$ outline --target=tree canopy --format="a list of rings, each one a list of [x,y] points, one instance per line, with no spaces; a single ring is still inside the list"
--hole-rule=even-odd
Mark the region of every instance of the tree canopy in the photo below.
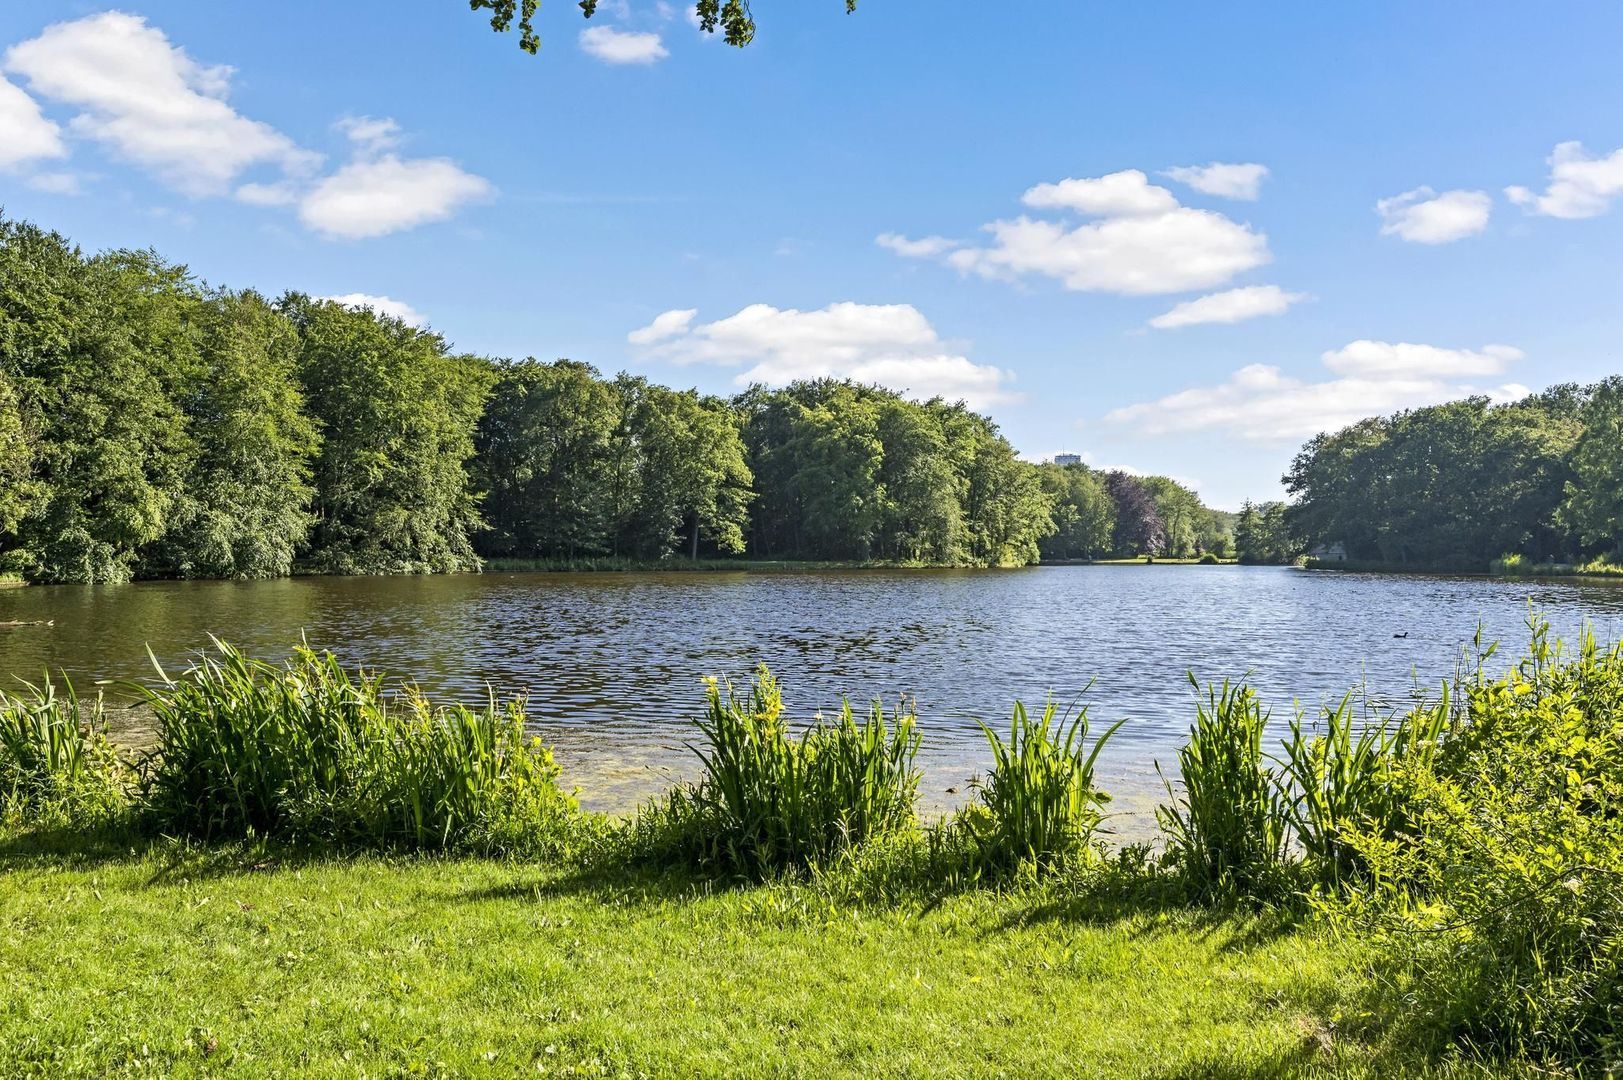
[[[745,47],[754,39],[756,26],[748,0],[695,0],[693,8],[697,24],[702,31],[713,34],[719,30],[727,44],[736,47]],[[476,12],[488,12],[491,29],[499,33],[509,32],[516,22],[519,29],[519,45],[522,50],[533,55],[540,50],[540,37],[534,26],[541,0],[468,0],[470,9]],[[579,0],[578,5],[584,17],[590,19],[595,15],[599,5],[598,0]],[[843,0],[847,14],[855,11],[857,0]]]
[[[1342,543],[1349,559],[1423,569],[1483,570],[1494,560],[1510,555],[1535,562],[1571,562],[1623,555],[1623,380],[1615,378],[1591,387],[1559,386],[1516,402],[1495,404],[1481,396],[1366,420],[1312,439],[1297,456],[1283,480],[1294,501],[1286,512],[1288,528],[1302,547]]]

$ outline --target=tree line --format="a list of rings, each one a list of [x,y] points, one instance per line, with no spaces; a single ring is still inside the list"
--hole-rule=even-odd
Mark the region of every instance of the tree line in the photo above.
[[[149,250],[85,254],[57,233],[0,217],[0,570],[44,582],[118,582],[136,577],[263,578],[298,572],[365,574],[476,570],[486,558],[548,561],[608,556],[643,561],[706,555],[950,565],[1018,565],[1047,559],[1228,552],[1228,522],[1174,480],[1023,461],[991,420],[956,402],[912,401],[885,389],[828,379],[746,390],[730,399],[669,389],[628,374],[606,379],[585,363],[496,360],[457,352],[441,335],[374,312],[292,292],[272,300],[253,291],[210,287]]]
[[[1292,504],[1249,508],[1238,528],[1241,551],[1299,551],[1340,544],[1349,560],[1421,569],[1482,571],[1501,559],[1535,563],[1579,564],[1598,559],[1623,561],[1623,376],[1588,386],[1560,385],[1515,402],[1496,404],[1481,396],[1364,420],[1306,443],[1283,478]]]

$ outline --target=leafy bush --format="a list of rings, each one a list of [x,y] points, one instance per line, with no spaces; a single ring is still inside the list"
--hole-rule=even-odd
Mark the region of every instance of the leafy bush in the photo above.
[[[819,865],[836,853],[878,835],[915,826],[914,804],[919,776],[913,765],[919,741],[913,713],[899,709],[888,719],[881,703],[875,701],[867,718],[859,723],[848,702],[831,724],[821,718],[798,739],[790,736],[777,680],[762,665],[745,697],[711,679],[708,683],[706,716],[697,722],[704,744],[694,749],[704,768],[699,783],[680,786],[644,809],[636,826],[641,846],[653,853],[760,876],[774,870]]]
[[[1221,561],[1215,553],[1209,552],[1202,554],[1199,560],[1199,564],[1204,565],[1217,565]]]
[[[158,745],[145,764],[145,803],[159,826],[206,838],[265,834],[298,840],[323,839],[421,848],[546,846],[575,808],[574,798],[561,790],[550,752],[525,733],[522,701],[479,708],[433,705],[410,685],[394,698],[385,693],[382,676],[346,673],[333,655],[300,647],[284,667],[253,660],[227,644],[216,642],[218,655],[205,657],[179,678],[142,691],[157,725]]]
[[[1069,724],[1050,701],[1037,721],[1030,720],[1023,703],[1015,702],[1008,741],[982,723],[994,762],[986,781],[978,785],[981,811],[959,815],[958,824],[970,833],[983,865],[1008,869],[1027,861],[1043,869],[1091,845],[1109,795],[1094,786],[1094,766],[1099,753],[1124,721],[1119,721],[1089,745],[1089,726],[1086,707],[1079,708]]]
[[[61,691],[48,679],[38,685],[23,682],[23,694],[13,696],[0,692],[0,821],[27,816],[33,820],[72,825],[95,825],[111,818],[123,803],[125,769],[106,737],[102,702],[99,696],[91,703],[82,702],[66,680]]]
[[[1163,778],[1170,802],[1157,809],[1157,818],[1166,835],[1166,862],[1178,872],[1192,893],[1201,898],[1264,898],[1280,892],[1287,869],[1288,810],[1261,744],[1269,718],[1250,686],[1225,681],[1220,688],[1208,687],[1206,701],[1197,700],[1197,718],[1186,744],[1179,752],[1180,788]]]
[[[1550,641],[1547,624],[1535,623],[1531,652],[1519,667],[1496,681],[1480,675],[1466,685],[1457,724],[1433,763],[1413,758],[1393,777],[1410,823],[1401,833],[1361,830],[1349,840],[1369,866],[1377,887],[1349,907],[1357,930],[1377,939],[1394,986],[1455,1040],[1570,1063],[1617,1061],[1623,1054],[1623,646],[1601,649],[1587,633],[1575,654]]]

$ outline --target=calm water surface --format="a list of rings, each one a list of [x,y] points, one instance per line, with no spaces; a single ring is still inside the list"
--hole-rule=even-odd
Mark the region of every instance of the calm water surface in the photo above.
[[[501,693],[527,693],[538,730],[551,741],[587,806],[622,809],[692,770],[684,745],[706,673],[744,679],[758,660],[773,666],[795,717],[838,707],[840,698],[913,697],[922,720],[925,805],[949,806],[986,759],[976,719],[1004,723],[1012,700],[1084,699],[1100,722],[1130,718],[1104,758],[1105,779],[1138,812],[1159,788],[1152,762],[1171,762],[1192,717],[1188,671],[1203,681],[1250,675],[1281,721],[1294,700],[1311,709],[1360,685],[1381,701],[1399,704],[1453,674],[1478,625],[1509,648],[1524,641],[1529,603],[1570,636],[1586,618],[1607,639],[1623,635],[1623,586],[1609,582],[1526,582],[1317,573],[1282,568],[1115,566],[983,571],[601,574],[496,574],[414,578],[306,578],[254,583],[145,583],[125,586],[0,589],[0,619],[53,623],[0,629],[0,676],[66,670],[78,684],[150,676],[146,647],[175,671],[215,633],[261,656],[279,657],[303,635],[347,661],[411,676],[436,694],[480,697],[487,683]]]

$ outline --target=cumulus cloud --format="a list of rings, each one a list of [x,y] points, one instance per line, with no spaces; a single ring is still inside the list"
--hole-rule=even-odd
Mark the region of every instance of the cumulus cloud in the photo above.
[[[942,245],[937,237],[915,242],[891,233],[892,243],[880,243],[905,256],[939,258],[962,272],[1006,280],[1034,273],[1060,280],[1068,289],[1132,295],[1162,294],[1214,287],[1270,260],[1266,236],[1219,213],[1183,207],[1166,188],[1149,184],[1143,171],[1128,170],[1095,178],[1071,179],[1037,185],[1025,192],[1024,203],[1034,209],[1067,212],[1091,219],[1079,223],[1021,216],[1011,220],[997,220],[983,227],[993,238],[988,246]]]
[[[205,66],[140,16],[114,11],[51,25],[37,36],[7,49],[0,67],[26,80],[33,94],[78,110],[67,125],[70,133],[99,143],[193,197],[232,194],[241,202],[264,207],[297,206],[301,222],[325,236],[351,239],[377,236],[448,217],[467,202],[490,195],[491,184],[445,158],[407,159],[392,152],[401,139],[401,127],[392,117],[348,116],[335,125],[353,147],[352,161],[327,176],[317,176],[322,159],[267,124],[243,116],[227,102],[234,70],[226,65]],[[0,169],[19,161],[66,155],[58,129],[22,90],[0,78]],[[30,183],[53,192],[77,190],[77,178],[60,173],[31,178]],[[274,170],[270,176],[241,181],[250,170]]]
[[[1323,365],[1336,377],[1315,381],[1285,375],[1277,365],[1253,364],[1239,369],[1220,385],[1188,389],[1156,400],[1130,405],[1107,413],[1105,420],[1151,436],[1209,430],[1257,442],[1298,441],[1322,432],[1337,430],[1364,417],[1428,405],[1474,394],[1485,394],[1496,400],[1517,400],[1529,392],[1525,386],[1509,383],[1486,387],[1458,381],[1465,378],[1500,376],[1525,354],[1510,346],[1492,345],[1476,350],[1362,340],[1322,354]]]
[[[1170,310],[1150,320],[1149,326],[1158,329],[1171,329],[1207,323],[1231,324],[1254,318],[1281,314],[1294,304],[1306,298],[1306,294],[1288,292],[1275,285],[1236,288],[1179,303]]]
[[[328,237],[347,239],[371,238],[448,218],[465,203],[491,196],[494,190],[488,181],[464,170],[447,158],[403,159],[391,153],[372,159],[356,160],[316,183],[299,202],[299,218],[306,226]]]
[[[627,337],[647,358],[679,363],[708,363],[743,368],[733,380],[740,386],[760,382],[778,386],[799,379],[834,377],[879,384],[922,398],[938,396],[980,407],[1012,400],[1011,373],[991,365],[977,364],[942,341],[925,316],[911,305],[872,305],[841,301],[819,310],[780,309],[766,304],[753,304],[726,318],[694,326],[695,310],[670,310]]]
[[[1127,170],[1096,178],[1070,178],[1054,183],[1043,183],[1030,188],[1023,197],[1025,205],[1039,209],[1067,209],[1089,216],[1128,217],[1165,214],[1178,208],[1177,200],[1168,189],[1149,184],[1144,173],[1138,170]]]
[[[46,118],[35,101],[19,87],[0,76],[0,170],[11,171],[43,160],[58,159],[68,156],[59,126]]]
[[[226,102],[234,69],[200,64],[143,18],[115,11],[51,25],[36,37],[13,46],[4,55],[4,69],[25,78],[34,94],[81,110],[69,121],[70,132],[96,141],[159,176],[165,182],[190,195],[221,194],[243,170],[267,164],[292,174],[307,173],[320,159],[269,125],[242,116]]]
[[[375,295],[363,293],[351,293],[339,295],[323,296],[315,299],[337,303],[352,309],[369,309],[378,314],[395,318],[413,327],[421,328],[427,325],[427,319],[409,304],[384,295]]]
[[[657,316],[649,325],[631,332],[627,336],[627,341],[634,345],[649,345],[686,332],[697,314],[697,309],[669,310]]]
[[[1397,196],[1379,200],[1375,209],[1382,220],[1381,234],[1397,236],[1406,241],[1433,245],[1453,242],[1485,231],[1491,214],[1492,199],[1485,191],[1451,190],[1440,194],[1429,187],[1422,186]]]
[[[1548,159],[1551,168],[1549,182],[1542,195],[1520,185],[1506,188],[1506,194],[1511,201],[1533,213],[1567,219],[1590,218],[1606,212],[1614,198],[1623,193],[1623,147],[1604,157],[1594,157],[1585,150],[1581,142],[1569,141],[1557,145]]]
[[[591,56],[606,63],[618,65],[639,64],[651,64],[669,55],[659,33],[623,31],[607,25],[595,25],[580,31],[579,42],[582,50]]]
[[[1187,185],[1203,193],[1225,198],[1255,202],[1259,198],[1261,182],[1269,175],[1268,167],[1255,163],[1224,163],[1214,162],[1204,166],[1184,166],[1167,169],[1161,174],[1171,179]]]

